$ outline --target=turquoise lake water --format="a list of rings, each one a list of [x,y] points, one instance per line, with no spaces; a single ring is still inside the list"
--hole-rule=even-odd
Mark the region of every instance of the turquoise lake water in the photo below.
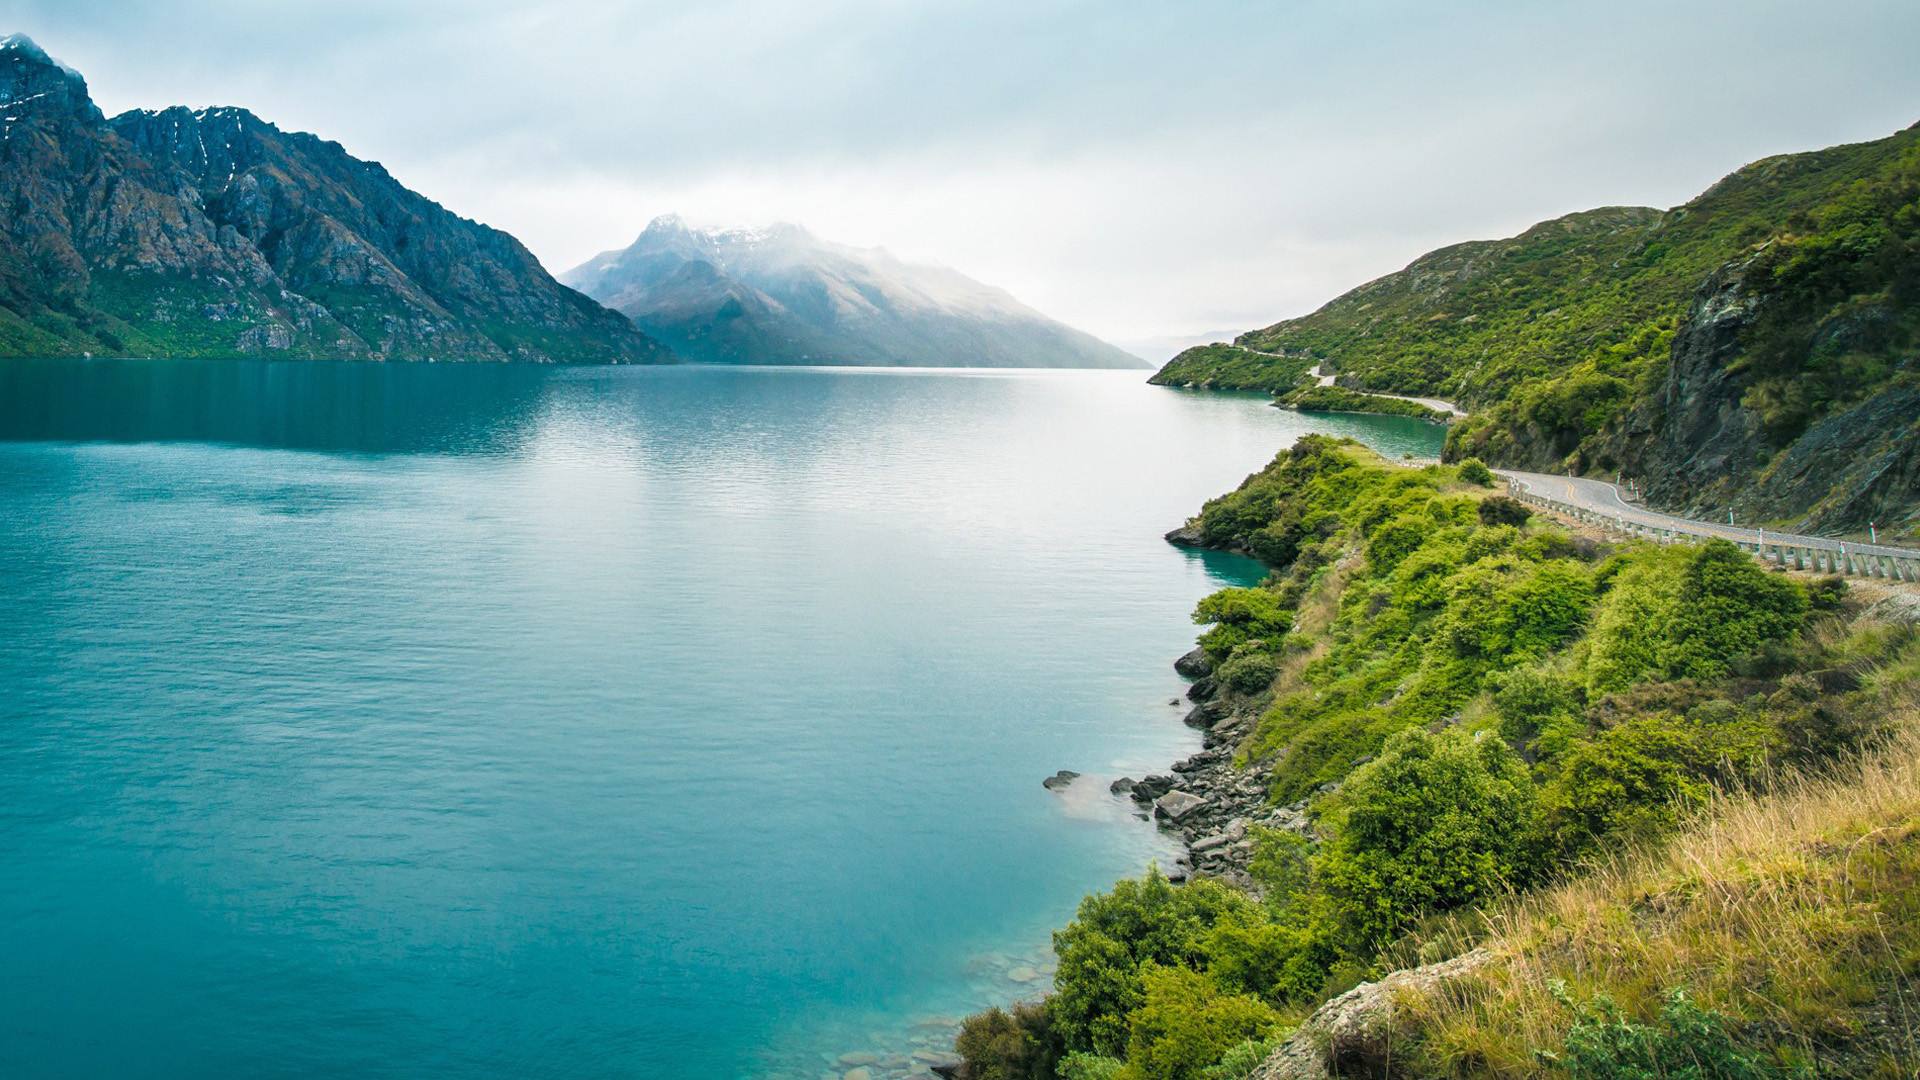
[[[1108,778],[1160,770],[1199,745],[1168,701],[1183,690],[1169,663],[1192,643],[1191,605],[1214,587],[1258,578],[1245,560],[1177,551],[1160,536],[1308,429],[1356,434],[1393,454],[1437,452],[1440,428],[1396,418],[1301,417],[1252,398],[1154,389],[1139,374],[408,366],[288,363],[0,362],[0,794],[0,1076],[823,1077],[842,1054],[902,1055],[949,1038],[952,1016],[1044,988],[1046,937],[1084,895],[1167,855],[1163,842],[1105,790]],[[1089,774],[1062,796],[1039,785],[1060,767]]]

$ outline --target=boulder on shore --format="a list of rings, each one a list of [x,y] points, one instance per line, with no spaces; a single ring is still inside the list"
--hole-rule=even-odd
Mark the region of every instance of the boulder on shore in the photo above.
[[[1131,796],[1135,801],[1145,804],[1150,804],[1171,790],[1176,782],[1173,777],[1156,773],[1134,782],[1130,789]]]
[[[1203,648],[1197,647],[1175,661],[1174,668],[1179,675],[1191,679],[1198,679],[1211,675],[1214,663]]]
[[[1164,539],[1168,542],[1177,546],[1194,547],[1202,547],[1206,546],[1205,536],[1197,519],[1165,534]]]
[[[1207,805],[1207,799],[1184,791],[1171,791],[1157,799],[1154,804],[1154,811],[1156,815],[1171,821],[1177,822]]]

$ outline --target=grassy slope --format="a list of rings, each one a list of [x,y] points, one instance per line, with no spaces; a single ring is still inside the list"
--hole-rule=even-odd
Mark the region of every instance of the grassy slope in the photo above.
[[[1920,1068],[1920,731],[1912,701],[1914,670],[1882,676],[1903,678],[1902,733],[1890,746],[1828,777],[1800,778],[1767,795],[1727,798],[1711,817],[1668,842],[1639,849],[1561,886],[1495,907],[1460,942],[1480,936],[1495,958],[1483,972],[1413,1003],[1409,1025],[1418,1073],[1515,1076],[1540,1069],[1537,1049],[1563,1046],[1578,1019],[1573,1002],[1603,997],[1617,1005],[1624,1021],[1651,1027],[1675,988],[1735,1023],[1761,1059],[1835,1076],[1905,1076]]]
[[[1742,168],[1687,204],[1664,214],[1644,208],[1606,208],[1547,221],[1511,239],[1468,243],[1432,252],[1400,271],[1357,288],[1309,315],[1244,334],[1233,352],[1214,346],[1181,354],[1154,377],[1159,382],[1287,392],[1295,389],[1301,357],[1322,358],[1351,386],[1461,400],[1477,414],[1454,432],[1454,447],[1501,461],[1597,468],[1634,416],[1658,404],[1676,330],[1699,289],[1717,269],[1757,257],[1754,292],[1770,301],[1771,315],[1749,331],[1738,364],[1751,366],[1744,404],[1762,414],[1772,446],[1786,445],[1811,423],[1907,374],[1895,374],[1913,346],[1920,275],[1920,129],[1909,129],[1886,139],[1767,159]],[[1833,333],[1833,318],[1859,312],[1858,324]]]

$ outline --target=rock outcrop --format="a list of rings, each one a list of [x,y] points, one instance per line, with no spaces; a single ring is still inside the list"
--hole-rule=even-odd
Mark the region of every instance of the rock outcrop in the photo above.
[[[1835,407],[1797,431],[1770,430],[1748,400],[1757,380],[1753,352],[1761,346],[1759,325],[1771,305],[1783,302],[1750,280],[1758,255],[1722,266],[1700,286],[1675,337],[1670,363],[1659,391],[1636,409],[1607,443],[1603,454],[1630,475],[1642,477],[1649,504],[1695,517],[1720,518],[1730,509],[1743,521],[1789,520],[1797,532],[1837,532],[1862,529],[1871,521],[1886,529],[1913,527],[1912,515],[1920,512],[1920,387],[1911,376],[1890,380],[1858,400]],[[1799,366],[1815,367],[1815,354],[1842,355],[1895,318],[1883,305],[1867,304],[1822,319],[1807,340],[1796,344]],[[1920,359],[1908,356],[1896,374],[1920,373]]]
[[[1430,965],[1393,972],[1376,982],[1365,983],[1320,1006],[1251,1076],[1251,1080],[1330,1080],[1335,1077],[1378,1077],[1391,1075],[1396,1039],[1400,1034],[1396,1022],[1397,1000],[1404,994],[1428,993],[1484,967],[1492,958],[1485,949],[1476,949],[1457,957]]]

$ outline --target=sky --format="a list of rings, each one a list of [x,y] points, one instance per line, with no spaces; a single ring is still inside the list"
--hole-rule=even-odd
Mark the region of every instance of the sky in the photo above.
[[[632,239],[652,217],[674,211],[697,225],[802,224],[823,237],[955,267],[1065,321],[1150,355],[1296,316],[1439,245],[1518,232],[1535,221],[1603,204],[1678,205],[1742,163],[1767,155],[1880,137],[1920,119],[1920,3],[1910,0],[1553,3],[1044,0],[912,3],[871,0],[513,3],[496,0],[342,0],[302,5],[243,0],[0,0],[0,32],[21,31],[85,75],[102,109],[241,104],[282,127],[330,137],[456,211],[516,234],[556,273]]]

